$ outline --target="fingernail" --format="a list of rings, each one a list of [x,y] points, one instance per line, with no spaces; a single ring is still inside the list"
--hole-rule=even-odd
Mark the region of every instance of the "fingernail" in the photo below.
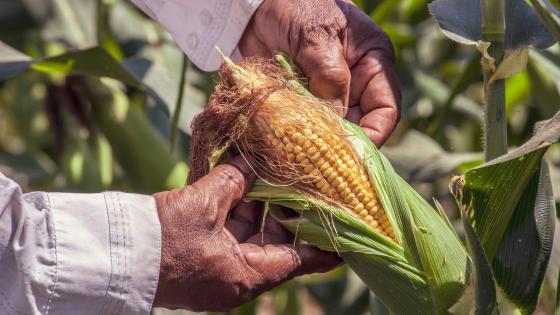
[[[256,175],[253,168],[251,167],[245,157],[239,155],[225,161],[226,164],[229,164],[235,167],[244,175],[246,180],[251,183],[256,179]]]
[[[344,109],[344,103],[339,99],[334,99],[336,100],[332,100],[331,103],[333,107],[339,116],[344,116],[345,112]]]

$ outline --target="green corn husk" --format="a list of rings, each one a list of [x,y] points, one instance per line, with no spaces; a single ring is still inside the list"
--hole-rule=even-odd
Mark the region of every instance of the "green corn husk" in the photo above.
[[[388,161],[370,141],[360,128],[346,121],[344,125],[348,133],[352,135],[352,141],[361,156],[370,176],[389,215],[393,217],[395,231],[401,235],[402,245],[389,240],[372,229],[362,221],[344,210],[338,209],[323,202],[302,195],[287,187],[278,187],[258,181],[246,197],[250,200],[260,200],[287,207],[295,210],[302,216],[295,219],[282,218],[281,213],[275,212],[275,216],[284,226],[298,237],[324,250],[338,252],[345,261],[375,293],[394,314],[446,314],[448,309],[456,303],[463,294],[469,281],[470,273],[470,261],[466,251],[444,214],[433,208],[402,179],[395,172]],[[336,231],[334,237],[331,231]]]
[[[348,210],[315,196],[303,192],[295,185],[279,185],[266,180],[259,180],[245,198],[249,200],[258,200],[293,209],[301,216],[295,218],[284,217],[281,211],[272,210],[275,217],[298,238],[324,250],[337,252],[394,314],[448,314],[450,309],[461,299],[471,284],[471,261],[467,252],[441,208],[435,209],[396,173],[388,161],[367,137],[361,128],[340,118],[337,118],[352,149],[366,170],[370,182],[374,187],[391,223],[396,236],[394,240],[378,232]],[[237,133],[251,122],[252,112],[246,109],[270,96],[274,92],[259,93],[260,83],[253,83],[260,78],[242,63],[239,67],[226,58],[222,72],[222,85],[217,88],[229,91],[210,100],[209,109],[193,122],[193,155],[191,159],[191,182],[201,176],[219,160],[226,148],[235,147],[242,152],[244,143],[229,130],[235,129]],[[301,84],[291,76],[283,74],[287,81],[281,88],[290,90],[295,94],[313,98]],[[235,98],[230,92],[236,89],[244,91],[249,97]],[[285,68],[291,65],[281,56],[275,56]],[[212,130],[209,120],[219,120]],[[206,150],[200,150],[204,143]]]

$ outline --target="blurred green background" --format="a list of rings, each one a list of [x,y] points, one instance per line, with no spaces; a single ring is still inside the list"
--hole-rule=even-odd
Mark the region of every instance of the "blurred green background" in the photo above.
[[[202,109],[218,78],[216,73],[203,73],[186,59],[168,34],[156,23],[145,16],[126,0],[0,0],[0,171],[18,181],[26,191],[36,190],[93,192],[107,190],[149,193],[184,185],[188,169],[187,161],[191,118]],[[479,53],[473,48],[456,45],[443,36],[429,14],[426,0],[354,1],[384,29],[393,41],[403,93],[402,121],[383,149],[399,173],[427,198],[438,198],[452,217],[456,217],[455,203],[448,191],[449,178],[481,162],[482,82]],[[354,274],[342,267],[328,274],[301,277],[230,313],[241,314],[385,314],[383,308]],[[531,51],[526,70],[507,80],[507,111],[510,146],[517,146],[529,137],[535,122],[549,118],[560,109],[560,49],[557,45],[546,51]],[[554,249],[538,312],[546,314],[553,310],[560,254]],[[560,192],[560,148],[554,145],[548,153],[557,204]],[[156,314],[185,313],[154,310]]]

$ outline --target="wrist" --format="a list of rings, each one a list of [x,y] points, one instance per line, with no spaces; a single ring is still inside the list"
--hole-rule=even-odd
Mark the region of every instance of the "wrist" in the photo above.
[[[168,233],[165,201],[169,192],[161,192],[153,195],[156,202],[156,206],[161,228],[161,244],[160,265],[158,283],[154,297],[153,306],[156,307],[163,307],[170,308],[169,302],[165,298],[168,297],[167,290],[168,277],[170,265],[169,260],[169,251],[168,247],[170,235]]]

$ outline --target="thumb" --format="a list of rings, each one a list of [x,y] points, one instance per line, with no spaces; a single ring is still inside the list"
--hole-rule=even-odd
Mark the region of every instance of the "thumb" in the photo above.
[[[348,105],[350,82],[350,71],[344,56],[342,44],[337,40],[333,39],[323,43],[313,43],[300,49],[295,56],[294,60],[308,78],[310,91],[316,96],[332,103],[338,114],[344,117],[348,109]]]
[[[218,210],[218,218],[225,220],[230,209],[234,207],[249,189],[255,180],[256,176],[250,167],[242,156],[237,156],[229,161],[225,164],[218,165],[211,172],[194,183],[191,186],[205,195],[209,196],[208,200],[215,205],[207,208]]]

